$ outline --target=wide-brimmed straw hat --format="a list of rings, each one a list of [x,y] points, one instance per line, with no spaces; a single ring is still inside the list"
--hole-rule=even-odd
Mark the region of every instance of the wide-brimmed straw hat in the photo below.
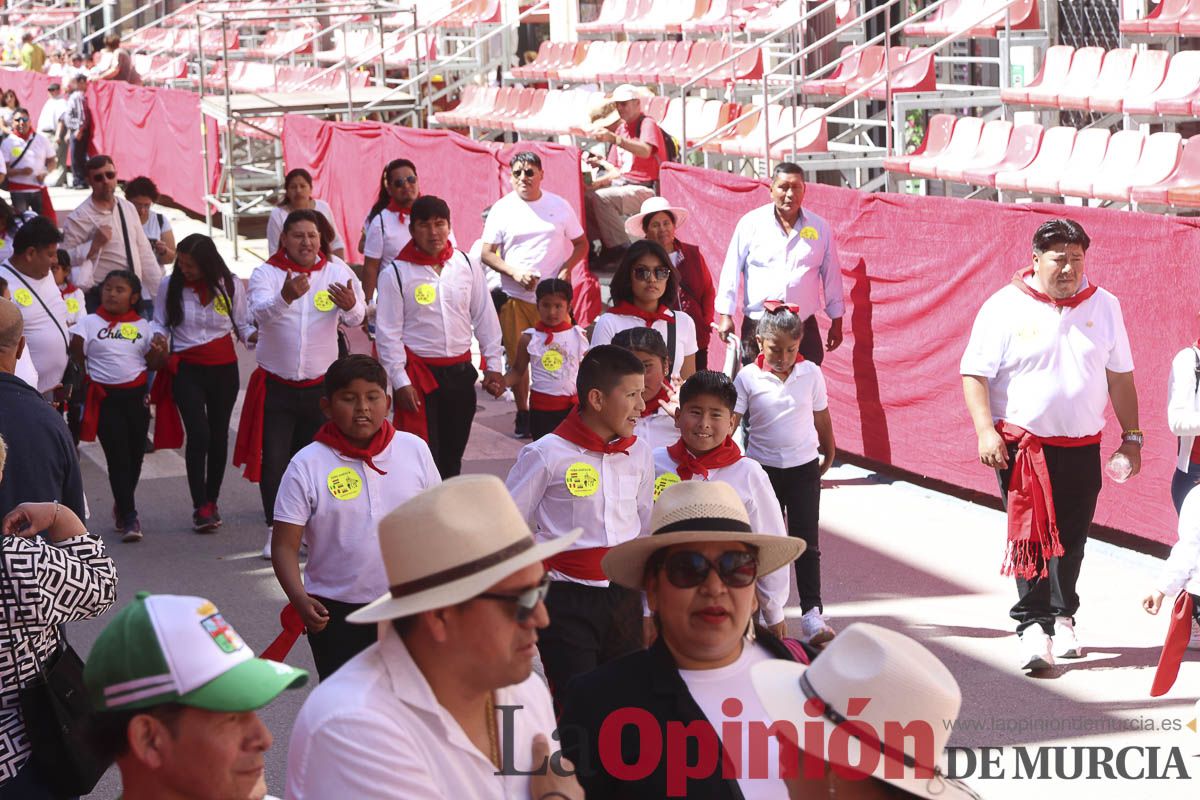
[[[369,623],[398,618],[463,602],[480,594],[509,575],[567,549],[581,533],[579,527],[551,541],[537,544],[503,482],[493,475],[471,475],[452,478],[411,498],[381,520],[377,533],[390,588],[389,592],[348,617],[350,622]]]
[[[946,744],[961,706],[961,692],[953,675],[935,655],[910,637],[872,624],[855,623],[842,630],[809,666],[783,660],[768,660],[752,667],[750,679],[772,722],[788,721],[794,725],[800,749],[825,760],[856,768],[867,762],[852,748],[829,746],[830,738],[837,726],[863,749],[881,752],[872,776],[920,797],[954,800],[979,797],[967,784],[947,776]],[[915,723],[929,725],[929,735],[890,735],[886,732]],[[932,745],[926,749],[917,744],[927,741]],[[917,770],[924,768],[924,776],[918,777]],[[810,700],[822,704],[805,706]]]
[[[666,487],[656,500],[652,511],[650,535],[640,537],[612,548],[602,559],[601,566],[606,576],[612,581],[629,588],[642,589],[646,564],[654,552],[673,545],[706,542],[740,542],[757,548],[759,577],[792,563],[805,549],[805,541],[787,536],[756,533],[752,531],[745,505],[733,487],[723,481],[686,481]]]
[[[674,218],[676,228],[682,227],[688,216],[688,211],[684,208],[672,206],[664,197],[656,196],[645,199],[642,204],[639,213],[628,218],[625,223],[625,231],[632,238],[646,238],[643,222],[646,218],[660,212],[669,212]]]

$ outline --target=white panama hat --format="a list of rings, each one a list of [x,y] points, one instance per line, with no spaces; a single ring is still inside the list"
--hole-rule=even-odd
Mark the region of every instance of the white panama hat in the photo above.
[[[673,215],[676,229],[682,227],[688,217],[689,213],[686,209],[671,205],[669,201],[659,196],[653,196],[643,201],[639,213],[628,218],[625,222],[625,231],[630,237],[638,239],[647,237],[642,223],[646,218],[660,212],[667,212]]]

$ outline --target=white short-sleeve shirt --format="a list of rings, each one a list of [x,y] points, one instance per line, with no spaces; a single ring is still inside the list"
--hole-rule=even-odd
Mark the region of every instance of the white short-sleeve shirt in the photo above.
[[[68,315],[66,303],[52,275],[48,274],[39,279],[20,274],[10,263],[0,264],[0,276],[7,280],[11,296],[22,314],[26,347],[38,372],[38,391],[44,393],[60,384],[67,365],[67,325]]]
[[[555,277],[573,250],[573,240],[583,236],[583,229],[575,212],[566,199],[545,191],[538,200],[530,202],[523,200],[515,191],[495,202],[489,212],[481,240],[488,245],[499,245],[501,256],[507,263],[532,269],[544,279]],[[501,275],[501,286],[509,297],[536,304],[535,290],[523,287],[507,275]]]
[[[554,333],[552,343],[546,344],[547,334],[530,327],[522,332],[530,336],[528,348],[531,382],[531,390],[548,395],[568,397],[576,393],[576,380],[580,363],[590,346],[584,328],[576,326],[568,330]]]
[[[680,377],[684,358],[699,351],[694,322],[688,314],[668,311],[676,320],[676,344],[672,360],[672,377]],[[592,341],[593,346],[611,343],[613,338],[618,332],[632,328],[645,326],[645,321],[637,317],[606,312],[598,317],[593,330]],[[668,322],[660,319],[654,322],[652,328],[661,334],[665,343],[669,345]]]
[[[154,324],[143,319],[135,321],[117,323],[111,328],[109,323],[96,314],[88,314],[76,331],[83,338],[87,372],[91,379],[104,385],[117,385],[131,382],[147,369],[146,358],[155,330]]]
[[[738,397],[734,412],[746,416],[749,424],[746,454],[763,465],[778,468],[794,467],[809,463],[819,456],[818,438],[812,413],[828,408],[826,385],[820,368],[809,361],[798,361],[784,381],[767,369],[761,369],[755,364],[748,365],[741,370],[734,382]]]
[[[16,169],[33,168],[33,174],[24,174],[12,179],[15,183],[40,186],[44,185],[47,160],[56,156],[55,148],[46,137],[39,133],[34,133],[26,142],[12,133],[0,141],[0,153],[3,157],[7,170]]]

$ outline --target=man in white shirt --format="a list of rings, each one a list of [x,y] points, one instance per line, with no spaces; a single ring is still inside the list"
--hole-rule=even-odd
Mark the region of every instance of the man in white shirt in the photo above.
[[[795,163],[783,162],[774,168],[770,190],[773,203],[750,211],[738,222],[722,268],[717,291],[715,307],[718,317],[718,333],[727,342],[735,327],[733,319],[740,285],[744,278],[744,300],[741,330],[742,361],[747,364],[757,356],[756,322],[764,312],[763,303],[771,299],[797,305],[805,322],[800,354],[819,366],[826,350],[835,350],[843,340],[844,291],[833,234],[824,218],[802,207],[805,191],[803,172]],[[818,310],[823,310],[832,321],[823,347],[815,315]]]
[[[23,318],[26,343],[38,375],[37,391],[46,394],[61,384],[68,359],[67,311],[66,304],[51,273],[51,266],[57,263],[57,251],[61,235],[52,222],[44,217],[35,217],[19,229],[14,238],[14,252],[8,261],[0,265],[0,276],[7,280],[13,300],[20,309]]]
[[[142,227],[136,208],[126,199],[116,195],[117,170],[110,156],[97,154],[86,162],[85,171],[92,193],[67,218],[63,229],[64,235],[63,245],[71,254],[73,264],[87,259],[98,241],[102,243],[95,258],[91,284],[79,287],[85,289],[89,314],[99,305],[99,286],[110,271],[131,269],[142,281],[144,298],[156,298],[164,272]]]
[[[0,141],[0,154],[5,164],[13,211],[19,216],[30,210],[37,214],[53,215],[53,209],[46,207],[43,193],[45,176],[56,165],[55,150],[49,139],[36,131],[31,122],[30,113],[24,108],[16,108],[13,113],[11,134]]]
[[[1074,630],[1074,616],[1080,606],[1076,587],[1090,525],[1101,486],[1100,438],[1108,400],[1123,429],[1122,444],[1113,457],[1134,476],[1139,471],[1142,442],[1131,352],[1118,299],[1085,278],[1085,257],[1090,240],[1080,224],[1057,218],[1041,225],[1033,237],[1033,263],[984,303],[977,316],[960,366],[966,403],[976,430],[980,463],[996,469],[1008,514],[1008,549],[1003,571],[1016,577],[1018,598],[1009,615],[1018,622],[1022,668],[1032,670],[1052,667],[1055,657],[1080,658],[1083,652]]]
[[[67,172],[67,152],[68,138],[63,122],[63,118],[67,110],[67,98],[63,95],[60,83],[52,83],[47,88],[48,98],[39,114],[36,129],[39,133],[54,145],[57,171],[50,183],[54,186],[65,185]]]
[[[494,204],[488,214],[482,237],[482,262],[501,275],[501,287],[509,299],[499,312],[503,344],[509,366],[515,362],[517,349],[523,331],[536,325],[539,320],[535,291],[538,283],[547,277],[568,280],[570,271],[587,253],[587,241],[577,215],[566,200],[541,188],[544,174],[541,158],[530,150],[516,153],[510,162],[513,191]],[[520,438],[530,438],[529,419],[529,373],[527,369],[513,388],[517,411],[515,433]]]
[[[549,740],[556,726],[550,695],[532,667],[539,630],[549,624],[544,599],[549,585],[541,561],[568,547],[579,534],[579,528],[556,540],[537,544],[501,481],[491,475],[456,477],[413,497],[379,522],[379,541],[390,591],[349,617],[350,622],[378,625],[380,640],[350,660],[311,694],[298,715],[289,744],[286,796],[292,800],[325,800],[329,798],[432,800],[443,798],[583,800],[583,792],[557,754],[549,759]]]

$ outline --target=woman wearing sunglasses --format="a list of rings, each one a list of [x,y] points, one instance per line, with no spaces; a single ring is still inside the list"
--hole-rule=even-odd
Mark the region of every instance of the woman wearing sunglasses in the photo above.
[[[601,562],[605,573],[612,582],[644,591],[657,636],[649,649],[620,658],[572,681],[564,694],[559,730],[564,755],[580,766],[579,778],[588,798],[662,798],[668,796],[716,798],[779,798],[788,796],[780,775],[779,745],[770,737],[765,760],[746,732],[751,722],[770,720],[750,685],[750,667],[772,659],[809,660],[799,643],[780,641],[755,623],[757,577],[787,566],[803,551],[804,542],[784,536],[752,533],[746,509],[733,487],[720,481],[688,482],[666,487],[654,505],[650,534],[612,548]],[[725,775],[720,754],[727,750],[738,768],[736,777]],[[667,745],[669,734],[677,744],[684,726],[690,739],[684,752]],[[729,724],[743,732],[737,740],[720,739]]]
[[[678,305],[679,277],[668,255],[658,243],[650,240],[639,240],[628,248],[610,284],[613,307],[596,320],[591,343],[593,347],[610,343],[617,332],[635,327],[649,327],[659,332],[667,344],[672,366],[670,375],[680,383],[696,371],[695,361],[698,348],[696,327],[690,316],[670,310]]]

